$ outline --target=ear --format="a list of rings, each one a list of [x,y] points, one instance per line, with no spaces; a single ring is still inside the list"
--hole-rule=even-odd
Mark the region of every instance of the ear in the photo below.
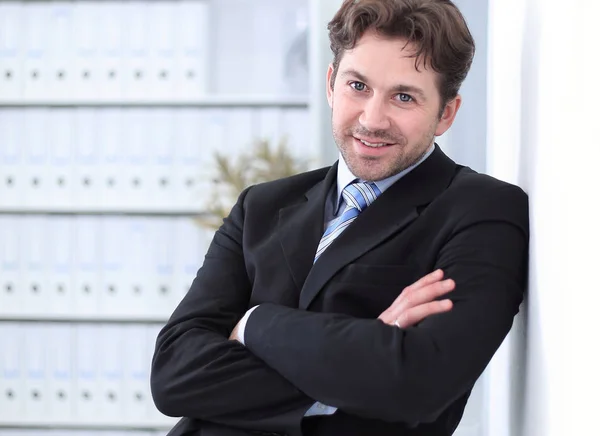
[[[331,85],[331,79],[333,75],[334,70],[333,68],[333,64],[329,64],[326,77],[327,99],[330,107],[333,108],[333,89]]]
[[[440,136],[448,130],[452,125],[462,102],[462,98],[459,94],[456,97],[446,104],[435,133],[436,136]]]

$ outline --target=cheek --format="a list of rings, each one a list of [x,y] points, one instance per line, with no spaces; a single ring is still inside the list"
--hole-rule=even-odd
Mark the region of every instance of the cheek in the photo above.
[[[432,120],[428,117],[415,111],[405,111],[393,120],[398,130],[406,137],[410,139],[413,138],[417,138],[422,136],[430,131],[432,127]]]

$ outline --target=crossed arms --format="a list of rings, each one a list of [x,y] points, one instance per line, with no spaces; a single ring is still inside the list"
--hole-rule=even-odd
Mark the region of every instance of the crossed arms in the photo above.
[[[431,422],[450,404],[470,389],[509,330],[522,297],[523,262],[513,256],[524,256],[527,250],[527,232],[508,216],[487,213],[465,218],[439,253],[435,267],[452,279],[452,311],[448,302],[431,301],[444,293],[440,276],[429,277],[400,296],[377,320],[361,319],[335,314],[309,312],[271,304],[262,304],[252,314],[246,327],[245,346],[228,338],[247,309],[252,287],[246,274],[242,246],[243,204],[246,190],[216,235],[191,289],[158,337],[151,378],[154,399],[159,410],[168,415],[189,417],[251,430],[280,431],[297,424],[315,401],[333,406],[347,413],[392,422]],[[527,201],[506,188],[493,199],[502,202]],[[401,328],[392,325],[397,318]],[[434,317],[427,316],[436,312],[443,312]]]

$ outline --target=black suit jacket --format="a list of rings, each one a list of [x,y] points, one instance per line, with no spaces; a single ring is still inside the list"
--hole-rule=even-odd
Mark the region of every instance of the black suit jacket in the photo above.
[[[151,378],[154,402],[166,415],[186,417],[168,434],[212,436],[266,434],[358,436],[451,435],[459,422],[470,391],[508,331],[521,302],[526,281],[529,230],[527,196],[518,188],[454,163],[437,147],[427,160],[388,189],[339,236],[313,266],[313,258],[324,227],[324,201],[336,180],[337,166],[251,187],[243,192],[212,243],[191,288],[158,337]],[[450,296],[455,306],[450,312],[431,316],[412,328],[400,329],[376,320],[406,286],[439,267],[457,284]],[[249,318],[245,334],[246,347],[228,339],[230,332],[249,307],[260,305]],[[305,411],[316,401],[339,408],[335,415],[304,418]]]

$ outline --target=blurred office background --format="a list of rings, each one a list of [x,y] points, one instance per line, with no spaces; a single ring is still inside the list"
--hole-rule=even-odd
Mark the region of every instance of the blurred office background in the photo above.
[[[188,288],[213,234],[193,219],[204,210],[212,192],[216,150],[234,157],[262,138],[275,144],[284,137],[293,155],[308,158],[312,168],[332,163],[338,156],[330,134],[330,116],[325,97],[325,72],[331,58],[325,27],[341,0],[0,1],[0,436],[164,435],[174,422],[154,409],[148,388],[149,366],[157,332]],[[598,332],[589,287],[600,290],[586,274],[594,270],[593,256],[573,256],[600,242],[590,231],[600,217],[591,209],[576,215],[564,211],[580,210],[593,196],[592,164],[598,153],[584,130],[572,132],[567,122],[583,122],[574,96],[587,95],[594,68],[583,79],[573,67],[588,55],[577,39],[593,39],[591,30],[594,4],[581,0],[558,6],[558,2],[535,0],[457,0],[477,41],[477,56],[461,92],[465,100],[453,128],[437,142],[455,160],[523,187],[532,197],[532,272],[528,299],[515,323],[515,328],[473,391],[457,436],[545,436],[600,433],[597,427],[588,427],[595,413],[585,397],[598,382],[598,360],[590,351],[598,338],[565,331],[576,324],[585,332]],[[572,155],[583,170],[564,178]],[[571,307],[572,298],[584,304]],[[556,60],[555,50],[567,58]]]

